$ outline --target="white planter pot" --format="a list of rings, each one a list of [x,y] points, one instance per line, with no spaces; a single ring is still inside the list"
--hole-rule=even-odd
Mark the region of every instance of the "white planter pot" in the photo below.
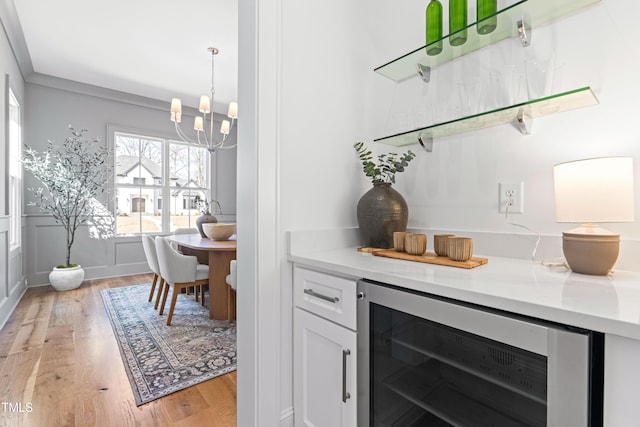
[[[49,273],[49,283],[58,291],[64,291],[78,288],[84,279],[85,272],[79,264],[78,266],[69,268],[60,268],[56,267]]]

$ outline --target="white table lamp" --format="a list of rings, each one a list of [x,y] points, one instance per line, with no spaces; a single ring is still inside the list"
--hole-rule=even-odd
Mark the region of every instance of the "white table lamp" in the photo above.
[[[554,180],[556,221],[582,223],[579,227],[563,233],[563,251],[567,262],[573,272],[594,275],[606,275],[610,272],[618,257],[619,249],[620,235],[600,227],[595,223],[620,222],[634,222],[633,162],[631,158],[619,157],[607,157],[568,162],[554,166]]]

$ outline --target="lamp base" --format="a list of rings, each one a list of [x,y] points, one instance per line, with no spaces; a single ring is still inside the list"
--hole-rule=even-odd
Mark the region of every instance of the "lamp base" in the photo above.
[[[563,233],[563,250],[566,261],[573,272],[584,274],[604,276],[610,273],[619,255],[619,249],[620,235],[609,231],[598,226],[589,224]]]

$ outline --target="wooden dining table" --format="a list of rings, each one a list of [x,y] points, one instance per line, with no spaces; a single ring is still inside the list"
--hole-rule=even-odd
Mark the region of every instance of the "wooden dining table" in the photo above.
[[[200,234],[181,234],[167,236],[166,239],[177,244],[183,254],[197,256],[199,264],[200,263],[209,265],[209,315],[210,319],[224,320],[228,319],[228,301],[230,289],[226,282],[226,277],[230,271],[230,261],[236,258],[236,241],[234,236],[228,240],[215,241],[207,238],[202,238]]]

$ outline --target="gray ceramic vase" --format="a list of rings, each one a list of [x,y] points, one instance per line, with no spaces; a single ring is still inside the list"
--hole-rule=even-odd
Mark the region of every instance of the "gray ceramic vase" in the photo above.
[[[402,195],[393,188],[390,183],[380,183],[375,185],[369,191],[362,196],[357,205],[357,218],[363,244],[366,247],[383,248],[393,248],[393,233],[397,231],[406,231],[408,220],[408,207],[406,202]]]
[[[207,223],[217,223],[217,218],[213,215],[208,212],[206,212],[198,217],[196,220],[196,226],[202,238],[207,238],[207,237],[203,230],[202,224]]]

